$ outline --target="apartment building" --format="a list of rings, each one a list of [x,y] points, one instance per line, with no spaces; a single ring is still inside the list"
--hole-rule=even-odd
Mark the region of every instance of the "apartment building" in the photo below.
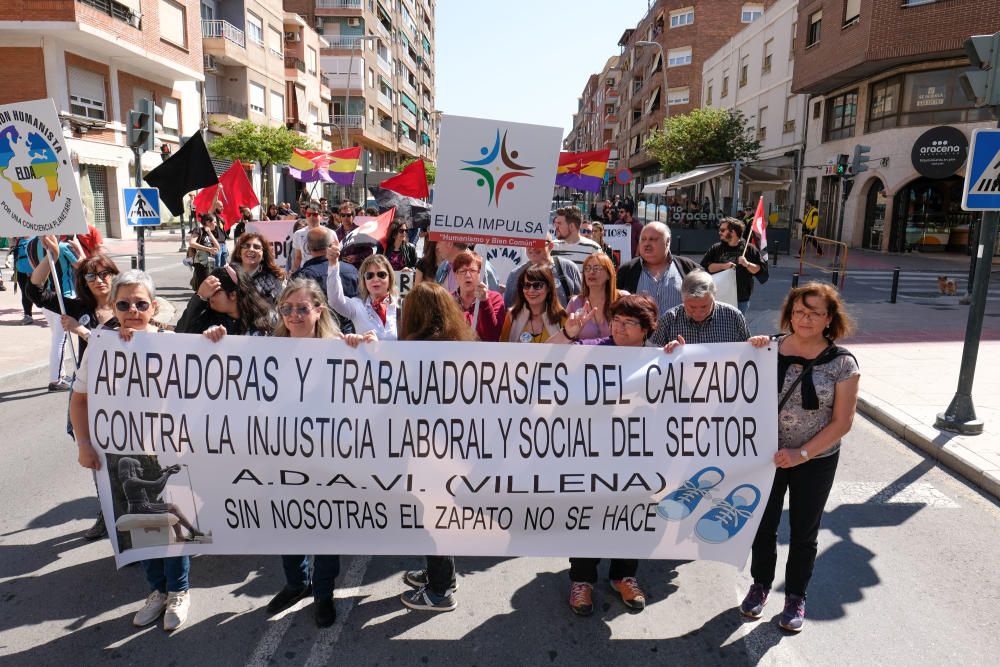
[[[392,172],[405,160],[419,157],[434,161],[437,153],[438,120],[435,111],[434,29],[435,3],[431,0],[286,0],[285,8],[300,15],[319,32],[328,44],[320,50],[320,65],[332,94],[330,121],[334,146],[362,146],[368,154],[368,184],[376,183]],[[360,196],[360,187],[353,195]]]
[[[201,120],[202,45],[199,28],[199,4],[194,0],[48,0],[39,3],[24,0],[0,0],[0,61],[8,64],[0,73],[0,104],[50,97],[55,101],[90,222],[108,236],[119,237],[126,231],[121,189],[133,185],[134,156],[126,141],[127,113],[143,98],[153,99],[163,110],[163,132],[158,138],[164,152],[178,148],[181,138],[198,130]],[[142,156],[142,169],[147,172],[162,162],[160,151],[149,151]]]
[[[946,169],[927,170],[920,151],[946,139],[959,155],[975,128],[995,125],[990,109],[975,109],[958,84],[959,73],[970,68],[962,46],[968,35],[1000,32],[1000,0],[814,0],[799,3],[794,55],[795,63],[792,92],[810,94],[801,201],[817,202],[820,213],[820,235],[841,239],[852,246],[887,251],[968,251],[977,237],[979,215],[960,210],[965,164],[957,159]],[[871,146],[869,171],[857,176],[845,203],[843,230],[838,232],[843,183],[834,171],[838,154],[852,155],[855,145]]]
[[[774,225],[785,226],[802,213],[793,206],[804,144],[805,120],[808,96],[791,92],[794,65],[793,46],[798,19],[797,0],[779,0],[764,11],[762,16],[743,29],[705,60],[702,68],[700,97],[702,106],[741,111],[762,146],[757,160],[752,166],[784,179],[789,185],[772,189],[760,189],[752,183],[745,186],[741,201],[754,203],[763,195],[767,212],[779,214]]]

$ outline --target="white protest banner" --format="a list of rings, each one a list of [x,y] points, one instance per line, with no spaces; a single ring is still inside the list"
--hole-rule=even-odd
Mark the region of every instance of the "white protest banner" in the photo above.
[[[0,105],[0,236],[29,236],[41,234],[87,234],[87,222],[77,182],[71,166],[70,151],[66,143],[56,108],[52,98]]]
[[[119,563],[177,554],[424,554],[709,559],[742,565],[747,556],[774,477],[773,456],[777,448],[776,349],[753,349],[749,344],[689,345],[669,356],[660,349],[483,343],[382,342],[351,349],[341,341],[230,336],[215,344],[197,335],[138,334],[126,344],[113,332],[94,332],[88,351],[88,400],[91,437],[102,463],[98,478],[102,506]]]
[[[721,302],[737,307],[738,304],[737,295],[736,274],[735,269],[727,269],[710,275],[716,286],[717,292],[714,298]]]
[[[631,242],[632,234],[631,225],[612,224],[604,225],[604,234],[603,232],[604,243],[611,247],[612,249],[619,258],[619,266],[632,259],[631,246]]]
[[[509,276],[527,261],[527,257],[523,248],[515,247],[490,247],[486,249],[486,259],[494,270],[499,284],[506,285]]]
[[[287,220],[247,222],[246,231],[261,234],[265,240],[271,243],[276,265],[283,268],[292,252],[292,234],[295,222],[295,218]]]
[[[404,299],[406,295],[412,288],[414,284],[415,274],[411,269],[407,271],[395,271],[395,277],[400,299]]]
[[[541,246],[544,240],[560,148],[561,128],[446,115],[441,125],[433,208],[429,233],[431,239],[477,244],[512,246]]]

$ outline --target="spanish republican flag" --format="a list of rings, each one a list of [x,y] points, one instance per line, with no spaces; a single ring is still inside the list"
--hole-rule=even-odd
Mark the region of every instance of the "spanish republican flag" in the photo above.
[[[289,173],[294,179],[304,182],[322,181],[344,185],[353,185],[355,174],[361,151],[360,146],[331,152],[294,149],[289,164]]]
[[[604,150],[584,152],[560,152],[555,185],[593,192],[599,192],[605,175],[610,154],[610,148]]]

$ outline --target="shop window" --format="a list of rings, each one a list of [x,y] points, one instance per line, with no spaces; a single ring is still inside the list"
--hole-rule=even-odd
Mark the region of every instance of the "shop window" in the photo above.
[[[858,91],[854,90],[834,97],[827,100],[827,110],[824,128],[824,142],[853,137],[857,118],[857,105]]]
[[[820,41],[822,20],[822,9],[810,15],[808,29],[806,44],[806,48],[811,47]]]

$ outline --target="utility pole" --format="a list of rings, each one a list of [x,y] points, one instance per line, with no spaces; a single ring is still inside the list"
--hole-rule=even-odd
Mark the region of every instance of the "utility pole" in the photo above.
[[[145,151],[154,149],[157,130],[163,128],[157,121],[157,117],[162,117],[163,111],[148,99],[140,99],[138,105],[138,109],[131,110],[129,114],[129,125],[127,131],[127,140],[134,153],[134,185],[138,188],[143,186],[142,156]],[[140,270],[145,271],[145,238],[144,227],[140,225],[136,227],[137,239],[137,263]]]

